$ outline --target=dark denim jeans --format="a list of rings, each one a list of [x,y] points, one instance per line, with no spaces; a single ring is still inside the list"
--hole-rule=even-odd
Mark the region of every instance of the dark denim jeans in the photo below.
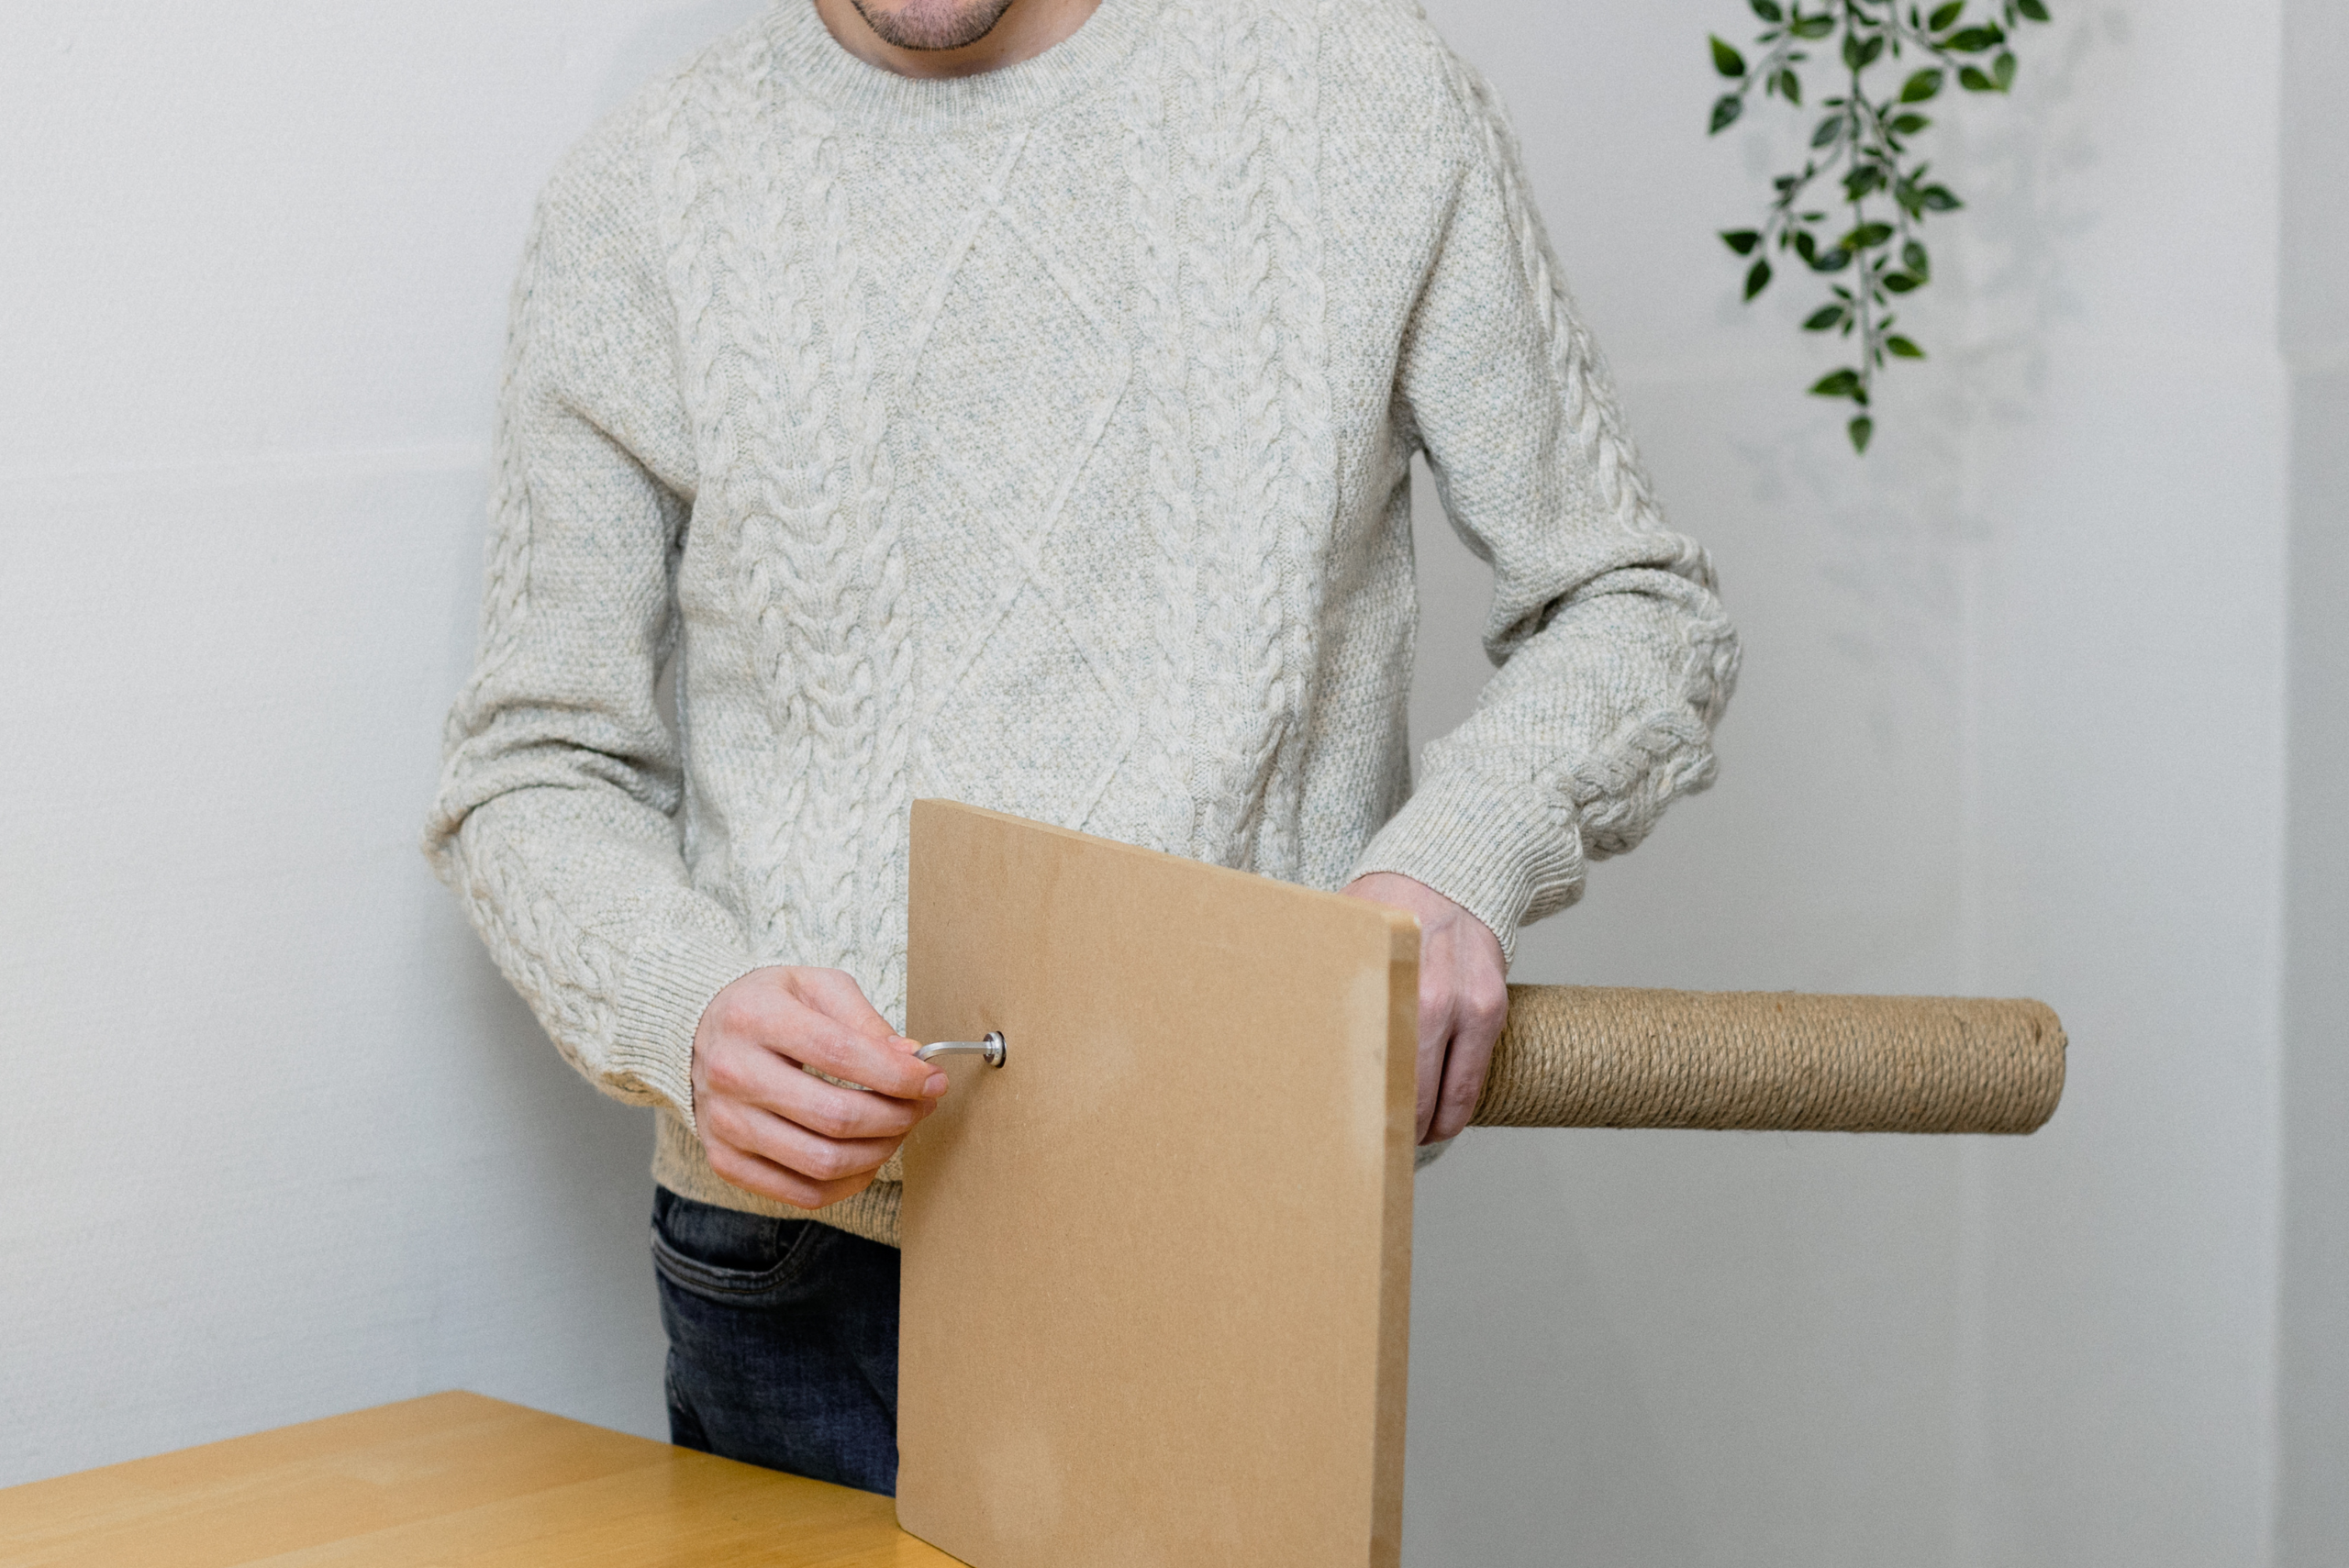
[[[768,1218],[693,1201],[656,1186],[651,1244],[669,1350],[665,1378],[672,1439],[677,1445],[874,1492],[894,1495],[899,1270],[898,1251],[812,1221]]]

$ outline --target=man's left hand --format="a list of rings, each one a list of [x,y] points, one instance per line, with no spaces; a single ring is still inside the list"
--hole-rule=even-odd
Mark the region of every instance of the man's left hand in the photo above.
[[[1506,966],[1498,939],[1477,917],[1420,882],[1394,873],[1373,873],[1353,880],[1343,894],[1404,910],[1418,917],[1422,936],[1419,975],[1418,1141],[1424,1144],[1450,1139],[1466,1128],[1478,1101],[1492,1052],[1508,1014]]]

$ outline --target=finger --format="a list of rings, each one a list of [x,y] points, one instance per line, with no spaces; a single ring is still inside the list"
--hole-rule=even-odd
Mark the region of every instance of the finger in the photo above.
[[[758,1195],[804,1209],[819,1208],[862,1191],[872,1184],[869,1174],[824,1184],[716,1140],[705,1139],[705,1149],[713,1171],[729,1183]]]
[[[759,1039],[729,1038],[718,1040],[696,1057],[696,1088],[697,1099],[714,1104],[733,1100],[778,1113],[833,1137],[898,1136],[914,1125],[937,1101],[900,1099],[829,1084],[803,1071],[797,1061]]]
[[[1419,1004],[1419,1048],[1417,1063],[1415,1139],[1426,1142],[1436,1111],[1452,1030],[1452,993],[1440,975],[1431,976],[1423,971]]]
[[[801,995],[807,982],[796,977],[766,986],[722,992],[706,1023],[714,1024],[713,1039],[748,1043],[853,1083],[904,1098],[933,1098],[946,1092],[946,1074],[914,1058],[914,1042],[889,1035],[884,1023],[877,1037],[863,1035],[813,1006]],[[843,995],[859,995],[850,977],[830,971],[836,977],[829,994],[836,1003]],[[751,1069],[737,1062],[736,1070],[747,1073]]]
[[[945,1073],[916,1057],[914,1042],[896,1036],[869,1037],[808,1007],[799,1006],[782,1037],[772,1041],[773,1048],[808,1066],[884,1095],[908,1099],[933,1098],[946,1091]]]
[[[781,1117],[820,1136],[836,1139],[903,1137],[936,1106],[936,1100],[900,1098],[831,1084],[769,1055],[777,1082],[761,1084],[763,1092],[747,1098],[752,1106]]]
[[[1498,1011],[1475,1005],[1460,1006],[1446,1053],[1433,1118],[1422,1141],[1439,1141],[1455,1137],[1469,1125],[1480,1096],[1505,1013],[1505,999]]]
[[[1430,940],[1422,966],[1433,969],[1445,995],[1449,1039],[1431,1118],[1420,1130],[1423,1143],[1457,1137],[1473,1117],[1496,1044],[1506,1022],[1508,998],[1505,961],[1497,938],[1479,921],[1466,917],[1445,923],[1441,940]]]
[[[711,1136],[743,1152],[756,1156],[817,1184],[832,1183],[876,1172],[903,1142],[903,1135],[883,1138],[845,1140],[826,1138],[781,1117],[751,1106],[729,1104],[715,1109],[707,1123]]]
[[[806,1005],[854,1032],[878,1040],[900,1038],[874,1008],[852,976],[839,969],[810,969],[797,972],[795,988]]]

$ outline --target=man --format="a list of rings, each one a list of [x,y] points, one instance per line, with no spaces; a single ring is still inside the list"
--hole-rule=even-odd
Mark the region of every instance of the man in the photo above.
[[[572,1062],[607,1094],[658,1106],[655,1237],[678,1442],[885,1492],[894,1486],[896,1147],[946,1088],[901,1037],[907,802],[939,795],[1402,906],[1423,925],[1419,1131],[1431,1145],[1465,1126],[1506,1006],[1505,964],[1518,928],[1577,896],[1586,857],[1631,848],[1673,797],[1710,782],[1709,732],[1732,684],[1736,651],[1701,550],[1664,528],[1530,205],[1511,139],[1489,96],[1404,0],[779,0],[771,12],[651,88],[569,156],[541,201],[514,302],[479,670],[456,706],[429,847],[496,958]],[[1408,469],[1425,451],[1456,528],[1497,573],[1486,646],[1499,668],[1468,723],[1429,747],[1413,792],[1403,722],[1415,625]]]

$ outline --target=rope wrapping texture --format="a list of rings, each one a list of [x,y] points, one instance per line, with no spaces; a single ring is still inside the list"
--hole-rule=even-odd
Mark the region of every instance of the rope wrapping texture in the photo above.
[[[1704,992],[1512,984],[1508,1018],[1472,1125],[1490,1127],[1586,1127],[1872,1132],[2026,1134],[2043,1125],[2057,1106],[2065,1079],[2065,1036],[2054,1011],[2033,1000]]]

